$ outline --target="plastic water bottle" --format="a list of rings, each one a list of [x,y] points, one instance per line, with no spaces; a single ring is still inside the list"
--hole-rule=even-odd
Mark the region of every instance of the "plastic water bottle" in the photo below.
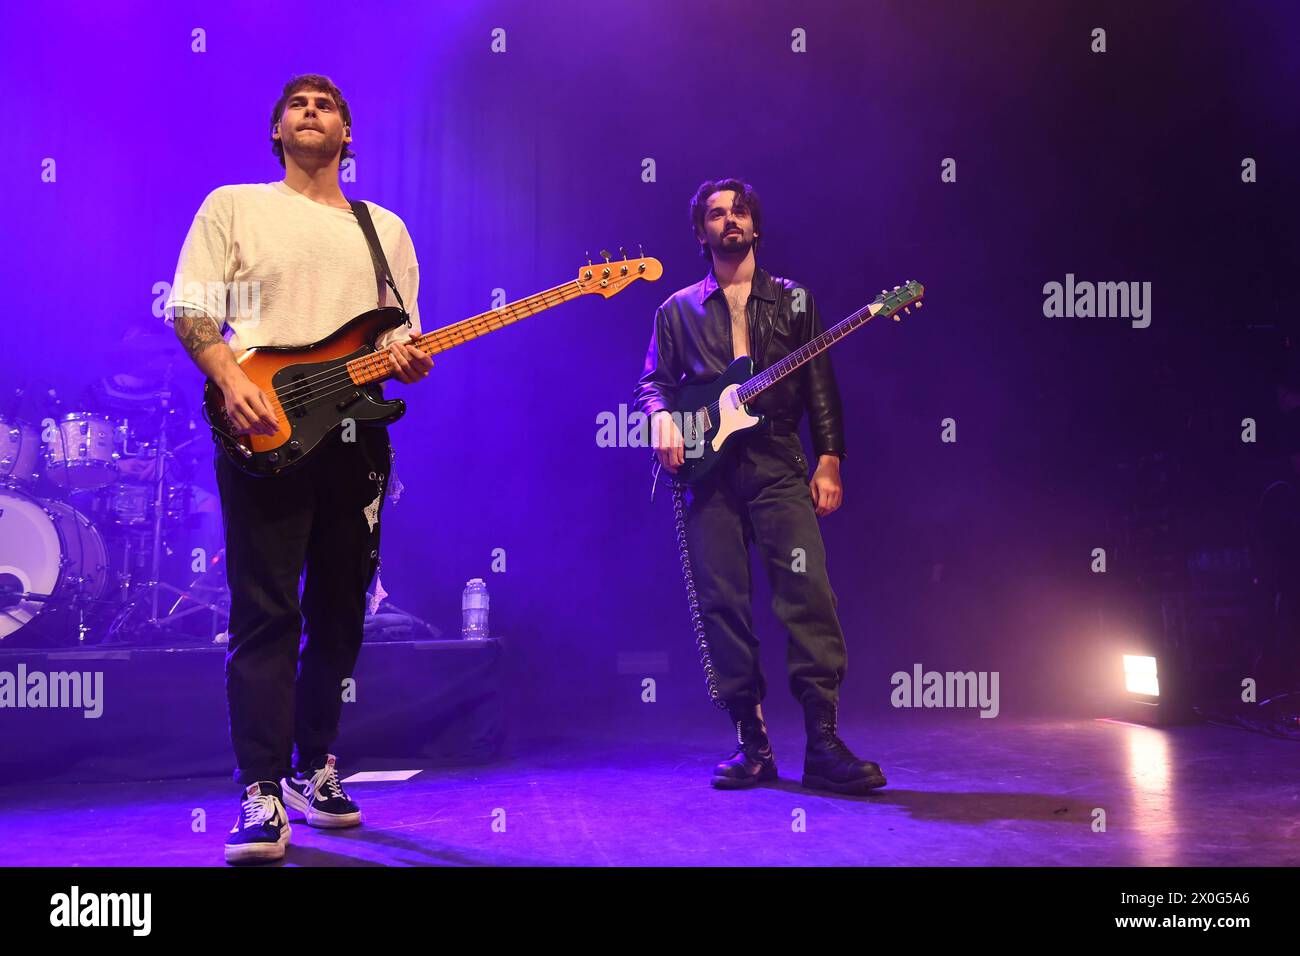
[[[482,640],[488,638],[489,595],[484,579],[475,578],[468,581],[462,595],[462,638],[468,640]]]

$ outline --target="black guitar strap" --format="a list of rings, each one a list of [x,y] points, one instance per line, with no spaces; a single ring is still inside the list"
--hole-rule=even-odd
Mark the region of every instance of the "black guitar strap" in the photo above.
[[[349,200],[350,205],[366,238],[376,274],[377,292],[386,284],[391,289],[401,311],[406,318],[406,324],[410,326],[410,319],[392,275],[383,249],[376,232],[368,207],[363,200]],[[382,296],[376,296],[381,300]]]

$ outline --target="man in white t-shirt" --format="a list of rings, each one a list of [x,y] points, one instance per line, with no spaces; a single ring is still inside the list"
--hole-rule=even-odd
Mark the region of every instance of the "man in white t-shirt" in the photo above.
[[[379,515],[391,475],[391,447],[385,426],[357,427],[349,442],[338,429],[292,472],[270,477],[245,475],[218,450],[214,459],[225,527],[227,577],[232,597],[225,682],[237,780],[243,789],[238,819],[224,844],[227,863],[266,862],[284,858],[290,832],[285,805],[319,828],[358,826],[360,809],[341,787],[331,746],[338,733],[343,681],[352,675],[362,640],[366,592],[378,567]],[[309,346],[375,306],[398,305],[378,279],[364,233],[339,185],[339,165],[350,153],[352,119],[347,101],[328,77],[307,74],[289,80],[270,117],[272,150],[286,170],[281,182],[222,186],[205,197],[185,240],[167,307],[177,336],[196,364],[219,389],[238,432],[275,434],[275,414],[266,395],[241,370],[235,354],[256,346]],[[408,385],[427,376],[433,361],[407,341],[419,332],[418,266],[410,237],[400,217],[367,202],[377,234],[411,321],[380,336],[398,380]]]

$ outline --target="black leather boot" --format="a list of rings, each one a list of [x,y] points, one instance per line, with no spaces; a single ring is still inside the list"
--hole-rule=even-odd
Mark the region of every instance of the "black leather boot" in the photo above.
[[[802,783],[806,788],[849,794],[863,793],[886,785],[886,779],[877,763],[860,760],[837,735],[837,717],[835,704],[819,703],[804,710],[808,739]]]
[[[730,757],[715,766],[712,781],[714,787],[722,789],[740,789],[754,787],[760,783],[777,779],[777,768],[760,709],[756,704],[745,707],[728,708],[737,730],[737,749]]]

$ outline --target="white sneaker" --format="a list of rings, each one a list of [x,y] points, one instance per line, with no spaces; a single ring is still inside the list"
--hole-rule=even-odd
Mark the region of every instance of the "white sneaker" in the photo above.
[[[230,864],[275,862],[283,859],[292,832],[281,798],[281,786],[271,781],[262,781],[248,785],[242,797],[239,817],[230,831],[224,847],[225,861]]]
[[[316,766],[293,772],[292,776],[281,780],[286,805],[304,818],[309,825],[322,828],[345,828],[359,825],[361,821],[360,809],[341,787],[336,770],[336,757],[330,753]]]

